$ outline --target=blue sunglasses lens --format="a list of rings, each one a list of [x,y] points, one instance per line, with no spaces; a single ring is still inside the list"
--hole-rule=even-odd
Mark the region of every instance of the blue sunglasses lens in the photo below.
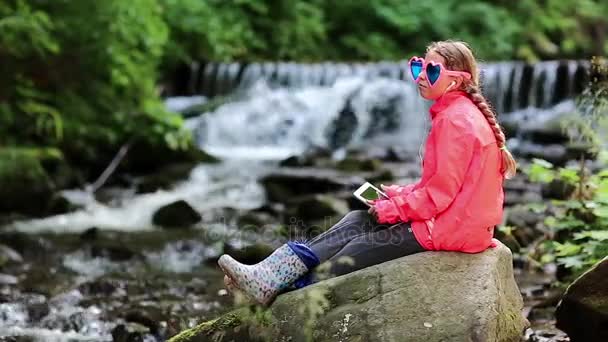
[[[426,71],[427,77],[431,85],[432,85],[437,81],[440,76],[441,69],[440,65],[435,65],[427,64]]]
[[[416,80],[419,76],[422,71],[423,65],[423,63],[419,61],[415,61],[410,63],[410,69],[413,79]]]

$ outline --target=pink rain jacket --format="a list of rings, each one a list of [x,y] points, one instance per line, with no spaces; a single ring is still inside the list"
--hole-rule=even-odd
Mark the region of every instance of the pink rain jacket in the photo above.
[[[426,144],[423,165],[422,176],[418,183],[405,186],[392,185],[386,192],[390,199],[377,201],[374,205],[380,223],[411,222],[414,235],[420,244],[428,250],[443,250],[473,253],[480,252],[494,245],[492,240],[494,227],[502,221],[504,196],[503,187],[503,177],[500,170],[502,164],[501,155],[493,131],[482,113],[463,91],[447,92],[430,107],[432,126]]]

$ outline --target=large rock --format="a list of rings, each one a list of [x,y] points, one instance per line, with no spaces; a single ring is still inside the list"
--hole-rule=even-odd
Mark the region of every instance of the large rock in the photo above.
[[[155,192],[159,190],[165,190],[169,189],[178,182],[188,179],[191,171],[196,165],[193,163],[181,163],[179,164],[173,164],[163,167],[159,172],[142,177],[137,184],[137,193],[148,193]]]
[[[496,342],[519,341],[528,323],[522,314],[523,302],[514,279],[512,265],[512,253],[503,244],[499,246],[478,254],[467,254],[451,252],[427,252],[408,256],[315,284],[304,289],[291,292],[279,296],[260,324],[252,325],[246,310],[242,309],[228,314],[216,320],[204,323],[173,338],[171,342],[196,341],[212,341],[214,337],[224,334],[224,339],[228,341],[260,340],[258,335],[262,330],[267,340],[278,341],[415,341],[491,341]],[[311,308],[319,309],[320,315],[311,315]],[[307,339],[307,332],[314,338]],[[315,300],[322,305],[315,305]]]
[[[347,202],[330,195],[312,195],[310,196],[306,196],[295,202],[293,207],[288,209],[288,213],[293,213],[295,218],[309,223],[335,216],[343,216],[349,212],[349,207]]]
[[[16,212],[28,215],[39,216],[45,214],[55,191],[55,185],[48,172],[44,169],[43,164],[47,159],[54,159],[61,160],[62,157],[58,150],[46,150],[11,148],[8,149],[0,148],[0,212]]]
[[[154,213],[152,220],[154,224],[166,228],[186,228],[199,222],[202,218],[200,214],[195,210],[184,200],[180,200],[164,206],[163,206]]]
[[[273,202],[279,202],[284,203],[289,201],[296,197],[308,194],[327,193],[332,192],[351,187],[355,184],[363,184],[364,180],[362,178],[354,176],[350,177],[344,177],[338,172],[331,170],[322,170],[311,168],[300,168],[298,169],[285,169],[271,174],[263,178],[261,181],[265,188],[268,199]]]
[[[603,342],[608,341],[608,257],[606,257],[595,266],[580,277],[569,286],[564,295],[556,310],[557,327],[565,331],[570,337],[572,342],[584,341],[585,342]]]

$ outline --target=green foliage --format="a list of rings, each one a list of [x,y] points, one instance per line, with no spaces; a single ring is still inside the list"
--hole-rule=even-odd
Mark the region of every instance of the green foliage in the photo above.
[[[541,262],[555,262],[573,270],[576,276],[608,255],[608,167],[591,174],[586,170],[584,159],[579,166],[555,169],[552,164],[541,160],[535,160],[526,173],[532,181],[545,183],[557,180],[574,186],[576,190],[568,201],[553,201],[553,215],[546,218],[544,223],[551,233],[548,239],[541,246]],[[592,81],[579,100],[578,106],[585,129],[578,131],[578,135],[571,138],[596,141],[601,146],[606,146],[598,133],[599,124],[608,118],[608,68],[605,61],[593,59]],[[599,153],[599,162],[606,166],[607,154],[605,150]]]
[[[163,8],[164,17],[171,30],[171,37],[167,52],[167,63],[171,65],[178,61],[189,61],[195,59],[206,59],[215,61],[268,59],[272,54],[272,59],[320,59],[325,55],[323,50],[326,39],[323,18],[324,13],[318,5],[319,1],[292,0],[159,0]]]
[[[425,1],[403,0],[362,0],[340,1],[304,0],[157,0],[162,4],[164,17],[170,29],[170,41],[164,64],[170,68],[180,61],[203,60],[223,61],[238,60],[294,60],[303,61],[404,59],[415,53],[420,55],[431,41],[445,39],[460,39],[469,42],[481,58],[488,60],[523,59],[531,61],[543,58],[578,58],[608,52],[605,34],[608,30],[608,20],[601,13],[608,13],[608,4],[601,0],[564,1],[560,0],[539,1],[535,0],[508,1],[498,0],[437,0]]]
[[[8,145],[36,145],[61,147],[68,154],[77,155],[80,160],[96,160],[98,150],[113,151],[128,140],[139,139],[155,144],[167,144],[174,148],[187,146],[190,138],[182,129],[182,121],[179,116],[166,112],[158,96],[156,88],[158,69],[168,38],[168,29],[161,15],[161,9],[155,0],[137,0],[126,2],[118,0],[98,1],[88,0],[76,1],[11,0],[0,3],[0,66],[3,76],[0,82],[0,127],[1,143]]]
[[[548,240],[543,243],[540,249],[542,262],[555,262],[573,270],[574,274],[579,274],[596,263],[608,254],[608,169],[580,180],[580,176],[575,170],[564,168],[556,170],[548,167],[544,168],[537,162],[533,167],[537,175],[542,174],[537,180],[543,182],[548,178],[561,180],[561,181],[579,186],[572,199],[563,201],[552,201],[554,215],[546,218],[544,223],[551,233]]]

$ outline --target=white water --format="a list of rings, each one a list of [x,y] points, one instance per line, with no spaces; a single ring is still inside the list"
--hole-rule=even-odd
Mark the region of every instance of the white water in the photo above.
[[[78,197],[87,207],[75,212],[39,219],[16,222],[9,227],[23,232],[34,233],[43,231],[62,232],[81,232],[92,227],[123,231],[134,231],[155,229],[151,219],[154,212],[162,206],[178,200],[185,200],[197,211],[202,212],[217,208],[231,207],[238,209],[252,209],[262,204],[265,199],[262,187],[257,183],[257,178],[269,170],[268,166],[262,163],[251,164],[240,161],[227,161],[220,164],[212,165],[200,165],[192,171],[189,178],[178,184],[172,190],[160,190],[154,193],[127,196],[121,200],[121,205],[113,206],[98,202],[89,194],[80,191],[71,193],[71,198]]]
[[[332,147],[331,136],[339,129],[332,126],[349,101],[356,124],[352,131],[345,132],[349,138],[346,146],[353,147],[374,143],[397,144],[407,147],[415,147],[421,142],[424,135],[428,104],[419,98],[414,87],[410,84],[396,80],[384,79],[367,80],[361,77],[341,78],[331,86],[315,86],[298,89],[281,88],[271,89],[263,82],[258,82],[247,94],[243,100],[223,105],[215,111],[190,120],[186,124],[195,132],[201,147],[207,151],[225,158],[245,158],[250,159],[281,158],[300,153],[312,147]],[[396,121],[395,125],[386,124],[380,129],[375,129],[374,125],[381,124],[383,119],[377,111],[382,111]]]

